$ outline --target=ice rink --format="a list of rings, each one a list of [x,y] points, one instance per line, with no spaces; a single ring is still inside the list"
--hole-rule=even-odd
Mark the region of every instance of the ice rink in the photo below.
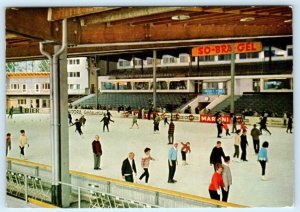
[[[223,151],[232,158],[234,150],[232,135],[226,137],[224,132],[222,138],[217,139],[215,124],[211,124],[183,122],[175,122],[175,142],[190,142],[192,151],[187,156],[188,165],[183,166],[180,152],[181,144],[178,149],[178,164],[174,179],[179,182],[172,184],[167,183],[168,177],[168,166],[167,162],[168,152],[171,147],[168,143],[168,126],[163,127],[163,122],[160,123],[160,134],[153,134],[153,121],[139,120],[140,129],[130,129],[132,122],[131,118],[121,118],[113,117],[114,123],[110,123],[110,132],[102,132],[101,116],[93,116],[85,116],[87,120],[86,125],[82,127],[83,135],[74,132],[75,126],[69,127],[70,163],[70,169],[117,179],[121,179],[121,163],[132,150],[135,154],[135,161],[137,168],[137,179],[143,172],[140,163],[144,148],[147,147],[151,148],[151,154],[156,160],[150,162],[149,172],[150,174],[149,185],[153,186],[197,195],[209,198],[208,188],[214,169],[209,163],[210,152],[218,140],[222,141]],[[237,163],[232,161],[230,165],[234,184],[230,187],[229,202],[240,204],[252,207],[280,207],[293,206],[294,202],[294,149],[293,134],[287,134],[284,128],[269,128],[273,135],[267,135],[265,131],[260,138],[261,143],[268,140],[270,144],[268,149],[269,159],[266,170],[267,181],[261,181],[261,168],[254,153],[252,139],[249,133],[253,126],[248,126],[248,141],[247,156],[248,162]],[[25,154],[29,161],[51,165],[51,145],[49,127],[49,114],[15,114],[12,119],[6,119],[6,132],[12,133],[12,149],[7,156],[19,158],[18,138],[20,129],[25,129],[30,147],[25,150]],[[101,160],[101,170],[93,170],[93,163],[92,142],[96,134],[100,135],[103,153]],[[73,121],[80,116],[73,115]]]

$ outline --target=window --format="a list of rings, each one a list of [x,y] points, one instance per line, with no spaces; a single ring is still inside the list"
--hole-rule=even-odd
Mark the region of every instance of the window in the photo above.
[[[122,60],[119,61],[119,66],[121,67],[130,66],[130,61]]]
[[[292,48],[288,48],[287,51],[287,56],[293,56],[293,49]]]
[[[26,99],[18,99],[18,105],[22,105],[26,104]]]
[[[147,65],[152,65],[153,63],[153,59],[151,58],[147,58]]]
[[[80,84],[69,84],[69,89],[75,90],[80,89]]]
[[[140,59],[135,59],[134,62],[135,67],[136,65],[141,66],[142,64],[142,60]]]
[[[205,62],[208,61],[206,62],[210,61],[214,61],[214,56],[212,55],[208,56],[201,56],[199,57],[199,61]]]
[[[42,89],[50,89],[50,83],[45,83],[43,84],[42,85]]]
[[[270,55],[269,50],[267,49],[264,50],[264,55],[265,57],[269,57]],[[275,54],[275,50],[271,50],[271,57],[277,56]]]
[[[38,92],[40,91],[39,88],[40,87],[39,84],[35,84],[35,92],[39,93]]]
[[[22,84],[22,91],[25,92],[27,91],[27,89],[26,86],[27,88],[26,84]]]
[[[188,56],[186,55],[182,55],[178,58],[180,59],[180,63],[187,63],[188,61]]]
[[[50,106],[50,100],[48,99],[43,99],[42,102],[42,108],[49,108]]]
[[[76,64],[80,65],[78,64],[80,64],[80,60],[78,59],[76,59]]]
[[[276,90],[287,89],[291,89],[291,86],[290,79],[267,79],[269,80],[264,80],[264,89],[267,90],[271,90],[269,89],[274,90],[274,89]]]
[[[231,54],[227,54],[223,55],[218,55],[218,61],[226,61],[231,60]]]
[[[19,87],[19,84],[11,84],[10,87],[12,89],[17,89],[18,91]]]
[[[259,57],[259,53],[257,52],[253,53],[241,53],[240,55],[240,59],[244,59],[257,58]]]
[[[68,77],[80,77],[80,72],[68,72]]]

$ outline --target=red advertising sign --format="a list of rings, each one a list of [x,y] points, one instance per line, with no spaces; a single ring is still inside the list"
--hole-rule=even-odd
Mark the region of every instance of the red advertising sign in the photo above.
[[[192,48],[192,56],[203,56],[214,55],[231,54],[231,44],[214,44],[210,45],[204,45]],[[238,43],[234,43],[234,53],[238,54],[239,53],[258,52],[262,50],[262,46],[261,42],[240,42]]]
[[[200,122],[207,123],[216,123],[216,117],[212,114],[201,114],[200,117]],[[230,124],[231,120],[230,116],[228,115],[222,115],[221,118],[221,120],[223,123]]]

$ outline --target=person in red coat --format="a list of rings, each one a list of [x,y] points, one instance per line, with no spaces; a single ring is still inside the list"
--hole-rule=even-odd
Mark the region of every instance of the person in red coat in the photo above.
[[[218,163],[215,166],[216,171],[214,173],[212,177],[211,182],[209,186],[209,192],[211,199],[220,200],[221,188],[222,186],[225,191],[226,191],[226,189],[222,178],[222,174],[223,168],[222,164]]]
[[[102,153],[102,150],[101,145],[99,139],[99,135],[97,135],[96,134],[95,139],[92,143],[92,147],[94,155],[94,170],[101,170],[100,165]]]

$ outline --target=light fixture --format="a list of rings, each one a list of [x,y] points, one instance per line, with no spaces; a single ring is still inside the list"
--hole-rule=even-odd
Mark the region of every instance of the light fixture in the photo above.
[[[246,18],[241,18],[240,21],[243,22],[248,22],[253,21],[256,19],[253,17],[244,17]]]
[[[292,19],[287,19],[289,20],[284,20],[285,23],[289,23],[292,22]]]
[[[190,19],[190,16],[189,15],[181,14],[183,15],[179,15],[173,16],[170,18],[173,20],[186,20]]]

